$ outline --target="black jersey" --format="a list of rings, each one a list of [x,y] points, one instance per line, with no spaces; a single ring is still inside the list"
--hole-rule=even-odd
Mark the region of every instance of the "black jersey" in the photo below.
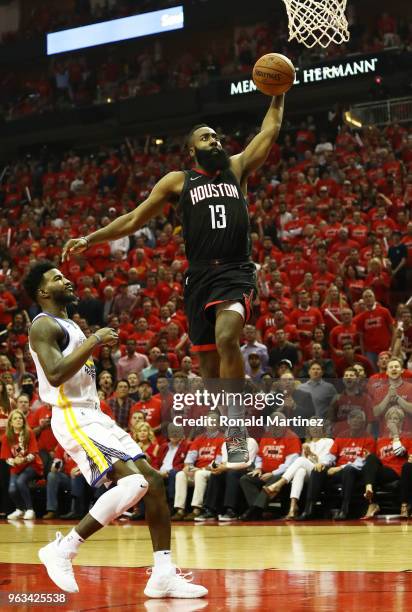
[[[213,176],[195,170],[185,171],[185,181],[179,203],[187,258],[189,262],[204,261],[219,259],[229,260],[234,259],[243,259],[248,260],[250,256],[250,225],[246,200],[232,171],[228,169]]]

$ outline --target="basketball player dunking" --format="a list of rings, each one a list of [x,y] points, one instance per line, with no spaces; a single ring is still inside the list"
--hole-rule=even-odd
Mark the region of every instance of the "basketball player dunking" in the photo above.
[[[192,350],[199,353],[201,375],[206,382],[220,378],[225,391],[241,391],[245,373],[240,346],[240,338],[244,324],[249,319],[256,290],[255,267],[250,257],[249,219],[246,200],[248,176],[265,162],[278,135],[283,117],[284,95],[273,98],[259,132],[250,142],[242,153],[229,157],[223,148],[216,132],[205,124],[197,125],[190,131],[187,142],[190,155],[196,166],[191,170],[170,172],[159,180],[146,200],[133,211],[120,217],[104,227],[87,236],[69,240],[63,250],[63,261],[72,254],[79,253],[98,243],[117,239],[134,233],[154,216],[160,214],[168,201],[178,200],[181,212],[186,252],[189,265],[185,280],[184,297]],[[228,408],[228,416],[235,419],[240,425],[227,430],[228,467],[246,467],[248,460],[246,430],[241,424],[245,409],[240,402],[233,402]]]
[[[171,563],[170,546],[170,518],[162,477],[146,462],[144,453],[131,437],[101,410],[95,382],[96,377],[92,354],[97,345],[113,345],[117,340],[117,334],[113,329],[103,328],[86,338],[78,325],[68,318],[66,306],[77,301],[71,284],[51,262],[40,262],[30,269],[24,281],[26,292],[41,306],[42,312],[33,320],[29,335],[30,349],[36,367],[39,384],[39,393],[42,400],[52,405],[52,430],[58,442],[74,460],[90,485],[97,486],[103,483],[116,485],[99,497],[90,511],[71,532],[64,537],[58,531],[55,541],[40,549],[39,556],[52,580],[64,591],[75,592],[79,591],[73,572],[72,562],[82,542],[133,506],[144,496],[146,513],[154,551],[154,566],[145,590],[147,597],[199,598],[207,594],[207,588],[188,582]]]

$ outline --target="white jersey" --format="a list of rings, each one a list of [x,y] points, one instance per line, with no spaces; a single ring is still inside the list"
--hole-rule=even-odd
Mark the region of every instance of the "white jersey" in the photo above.
[[[42,401],[61,408],[74,407],[83,407],[100,408],[100,403],[96,387],[96,373],[94,363],[91,356],[79,371],[63,384],[58,387],[54,387],[49,383],[36,353],[29,344],[31,354],[35,363],[39,385],[39,394]],[[53,318],[60,326],[64,333],[64,338],[62,348],[62,353],[64,357],[70,354],[86,340],[86,337],[78,325],[73,320],[60,318],[47,313],[41,313],[34,318],[33,323],[39,318],[45,316]]]

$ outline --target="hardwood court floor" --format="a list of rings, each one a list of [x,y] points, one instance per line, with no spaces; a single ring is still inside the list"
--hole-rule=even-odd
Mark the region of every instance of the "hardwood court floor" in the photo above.
[[[147,567],[151,565],[152,556],[148,529],[142,524],[121,523],[104,528],[82,547],[74,565],[81,593],[69,596],[69,604],[58,609],[78,611],[111,611],[192,612],[203,609],[212,612],[236,609],[241,612],[282,612],[359,612],[377,610],[384,612],[410,612],[412,608],[412,566],[411,545],[412,523],[384,522],[365,523],[353,521],[339,524],[330,522],[299,524],[277,522],[224,525],[212,524],[190,524],[173,526],[173,555],[179,567],[194,569],[195,579],[209,588],[209,596],[204,600],[147,600],[143,594]],[[53,538],[57,529],[66,532],[70,525],[58,521],[4,522],[0,523],[0,592],[57,592],[37,558],[37,549]],[[6,608],[3,599],[0,610],[52,610],[43,606]]]

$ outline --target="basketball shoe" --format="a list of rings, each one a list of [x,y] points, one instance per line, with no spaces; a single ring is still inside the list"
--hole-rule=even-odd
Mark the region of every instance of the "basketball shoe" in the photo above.
[[[149,570],[151,574],[145,589],[144,593],[147,597],[156,598],[179,598],[186,599],[203,597],[208,594],[208,590],[203,586],[192,583],[192,572],[185,573],[173,566],[167,573],[163,574]]]
[[[57,532],[55,540],[39,550],[38,555],[41,561],[45,566],[50,579],[62,590],[71,593],[79,592],[79,589],[74,576],[72,562],[74,555],[64,554],[58,549],[63,536],[60,532]]]
[[[225,439],[228,457],[226,467],[229,469],[243,469],[249,466],[249,454],[247,442],[247,430],[245,426],[239,425],[237,426],[229,426],[227,429]]]

